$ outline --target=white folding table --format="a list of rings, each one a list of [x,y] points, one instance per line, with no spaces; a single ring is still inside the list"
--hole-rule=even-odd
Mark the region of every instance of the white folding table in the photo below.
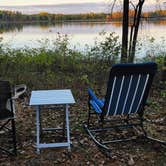
[[[72,93],[70,89],[65,89],[63,90],[42,90],[32,91],[30,101],[30,106],[35,106],[36,110],[36,128],[37,132],[36,136],[37,141],[36,144],[37,148],[37,152],[40,153],[40,148],[59,147],[68,147],[68,150],[70,150],[70,140],[69,121],[69,104],[71,104],[75,103]],[[49,105],[61,105],[65,106],[65,112],[66,128],[67,138],[66,142],[52,143],[40,143],[40,130],[41,132],[40,123],[40,106],[47,106]],[[46,129],[49,130],[49,128]]]

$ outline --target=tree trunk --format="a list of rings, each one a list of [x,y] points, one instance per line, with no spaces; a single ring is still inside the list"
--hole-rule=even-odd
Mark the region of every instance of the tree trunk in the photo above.
[[[142,9],[144,2],[144,0],[139,0],[139,2],[135,10],[134,22],[133,22],[134,35],[132,34],[133,32],[132,32],[133,30],[132,30],[130,35],[131,35],[130,38],[130,42],[129,57],[129,62],[133,62],[134,61],[136,46],[137,39],[139,27],[141,17]]]
[[[129,11],[129,0],[124,0],[123,3],[123,24],[122,39],[122,44],[121,57],[121,61],[122,63],[127,62],[128,52],[128,23],[129,17],[128,19]]]

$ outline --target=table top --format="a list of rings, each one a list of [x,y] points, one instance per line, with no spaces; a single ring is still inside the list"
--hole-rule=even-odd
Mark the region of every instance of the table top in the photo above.
[[[70,89],[64,89],[62,90],[40,90],[32,91],[30,100],[30,104],[31,106],[44,105],[61,104],[71,104],[75,103],[75,102],[74,98]]]

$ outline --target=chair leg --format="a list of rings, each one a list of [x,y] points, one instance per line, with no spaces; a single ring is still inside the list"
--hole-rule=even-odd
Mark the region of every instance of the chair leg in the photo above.
[[[92,139],[96,145],[100,148],[102,149],[100,150],[102,150],[106,153],[108,157],[111,157],[111,149],[109,148],[105,145],[99,142],[92,133],[91,131],[86,124],[84,124],[84,128],[85,130]]]
[[[141,127],[144,134],[144,137],[150,140],[150,141],[157,142],[165,146],[166,146],[166,141],[161,140],[148,136],[148,135],[145,129],[144,130],[143,120],[141,123]]]
[[[3,126],[1,126],[0,130],[3,128],[5,128],[11,131],[12,133],[13,148],[13,151],[12,152],[8,150],[1,147],[0,148],[1,150],[6,152],[11,155],[17,155],[16,139],[16,134],[15,123],[14,119],[12,119],[8,120],[5,124],[4,122]],[[10,122],[11,120],[11,128],[5,127],[6,124]]]
[[[13,145],[13,151],[14,155],[17,155],[17,151],[16,140],[16,134],[15,123],[14,119],[11,120],[12,126],[12,131]]]
[[[3,128],[5,128],[5,124],[6,126],[10,121],[10,119],[6,121],[0,128],[1,131]]]
[[[101,148],[100,151],[101,149],[108,155],[106,156],[111,157],[111,152],[110,148],[109,148],[106,146],[100,143],[93,135],[90,129],[89,130],[90,124],[90,122],[91,114],[94,114],[92,113],[91,112],[91,107],[89,103],[88,104],[89,108],[88,111],[88,115],[87,124],[83,124],[83,127],[87,133],[92,139],[99,148]]]
[[[157,142],[165,146],[166,146],[166,141],[163,141],[152,137],[146,136],[146,138],[152,141]]]
[[[13,153],[8,150],[4,149],[5,148],[0,147],[0,151],[1,150],[7,153],[8,153],[8,154],[13,156]]]
[[[91,116],[90,110],[89,109],[88,113],[87,126],[89,127],[90,120],[90,116]]]
[[[88,105],[88,113],[87,126],[89,127],[90,120],[91,112],[90,113],[91,107],[89,101],[90,101],[90,97],[89,96]]]

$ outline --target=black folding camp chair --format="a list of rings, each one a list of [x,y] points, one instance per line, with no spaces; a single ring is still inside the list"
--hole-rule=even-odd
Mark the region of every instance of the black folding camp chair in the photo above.
[[[3,130],[7,131],[11,131],[9,133],[11,134],[12,138],[12,142],[13,146],[12,150],[11,150],[1,147],[4,146],[3,142],[1,142],[0,146],[0,150],[1,150],[13,155],[16,155],[17,151],[16,146],[16,137],[15,122],[15,118],[14,114],[15,110],[14,105],[14,100],[17,99],[18,99],[18,97],[24,93],[26,89],[26,85],[21,85],[16,87],[16,90],[14,87],[14,95],[12,98],[12,89],[10,84],[9,81],[0,80],[0,131],[1,131],[0,135],[2,138],[2,134],[7,132],[2,132]],[[11,127],[9,127],[9,125],[11,122]],[[20,91],[19,89],[20,87]]]
[[[90,136],[98,146],[107,151],[107,153],[111,154],[111,150],[108,143],[113,143],[131,140],[137,138],[133,136],[129,136],[125,137],[122,133],[122,137],[116,136],[110,140],[104,140],[108,137],[104,134],[108,131],[116,130],[116,132],[123,129],[127,129],[130,130],[135,128],[138,133],[138,131],[143,133],[143,137],[166,145],[166,142],[156,139],[149,137],[146,132],[144,126],[144,107],[145,107],[149,91],[152,84],[153,78],[157,69],[157,64],[152,62],[147,63],[137,64],[117,64],[112,67],[110,74],[106,92],[105,99],[101,100],[97,98],[91,89],[88,89],[89,99],[88,103],[89,107],[88,121],[84,126],[86,130]],[[97,115],[98,119],[97,124],[92,117],[92,113],[93,114]]]

